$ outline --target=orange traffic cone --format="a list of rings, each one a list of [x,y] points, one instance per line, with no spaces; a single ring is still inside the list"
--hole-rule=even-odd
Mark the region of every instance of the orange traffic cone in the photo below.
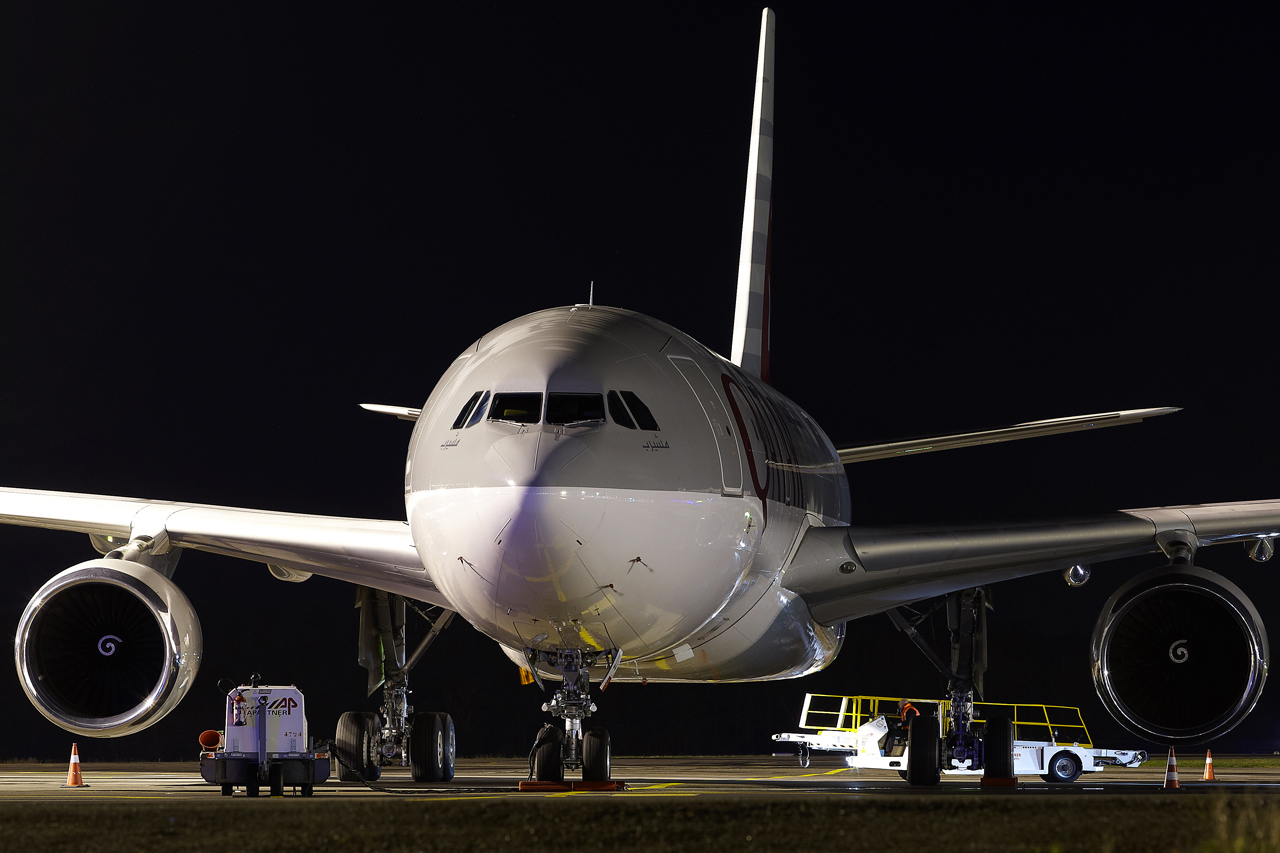
[[[1211,750],[1208,750],[1206,760],[1202,781],[1215,781]]]
[[[1164,789],[1176,789],[1180,788],[1177,771],[1176,756],[1172,746],[1169,751],[1165,780],[1163,786]]]
[[[83,781],[78,753],[77,744],[73,744],[72,752],[66,784],[60,787],[67,788],[75,788],[90,787]]]

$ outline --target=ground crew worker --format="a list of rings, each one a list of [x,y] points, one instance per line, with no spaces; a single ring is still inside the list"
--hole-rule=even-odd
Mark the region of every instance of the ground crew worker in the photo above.
[[[919,711],[905,698],[898,701],[898,706],[901,729],[904,735],[909,729],[909,725],[911,718],[919,715]]]

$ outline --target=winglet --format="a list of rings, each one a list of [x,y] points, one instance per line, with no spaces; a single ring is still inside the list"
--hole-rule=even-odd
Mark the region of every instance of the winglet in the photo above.
[[[361,408],[373,412],[385,414],[391,414],[402,420],[415,421],[421,416],[422,410],[419,408],[412,408],[366,403],[361,403]]]
[[[763,11],[757,69],[738,278],[731,356],[731,360],[751,374],[769,381],[769,276],[771,217],[771,188],[773,141],[773,97],[775,13],[767,8]]]

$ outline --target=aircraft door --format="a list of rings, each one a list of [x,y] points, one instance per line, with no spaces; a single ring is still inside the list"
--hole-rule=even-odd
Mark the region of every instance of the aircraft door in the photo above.
[[[738,445],[733,435],[732,420],[720,398],[702,370],[692,359],[681,356],[669,356],[670,361],[679,371],[697,398],[708,421],[716,442],[722,474],[722,492],[728,495],[741,495],[743,491],[742,468]]]

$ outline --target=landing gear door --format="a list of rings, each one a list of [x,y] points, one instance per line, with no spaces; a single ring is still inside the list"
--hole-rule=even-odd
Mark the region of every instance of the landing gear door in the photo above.
[[[703,410],[716,441],[722,476],[722,492],[727,495],[741,495],[743,490],[742,469],[737,442],[733,434],[732,420],[711,383],[698,365],[690,358],[679,356],[669,356],[670,360],[679,371],[691,388]]]

